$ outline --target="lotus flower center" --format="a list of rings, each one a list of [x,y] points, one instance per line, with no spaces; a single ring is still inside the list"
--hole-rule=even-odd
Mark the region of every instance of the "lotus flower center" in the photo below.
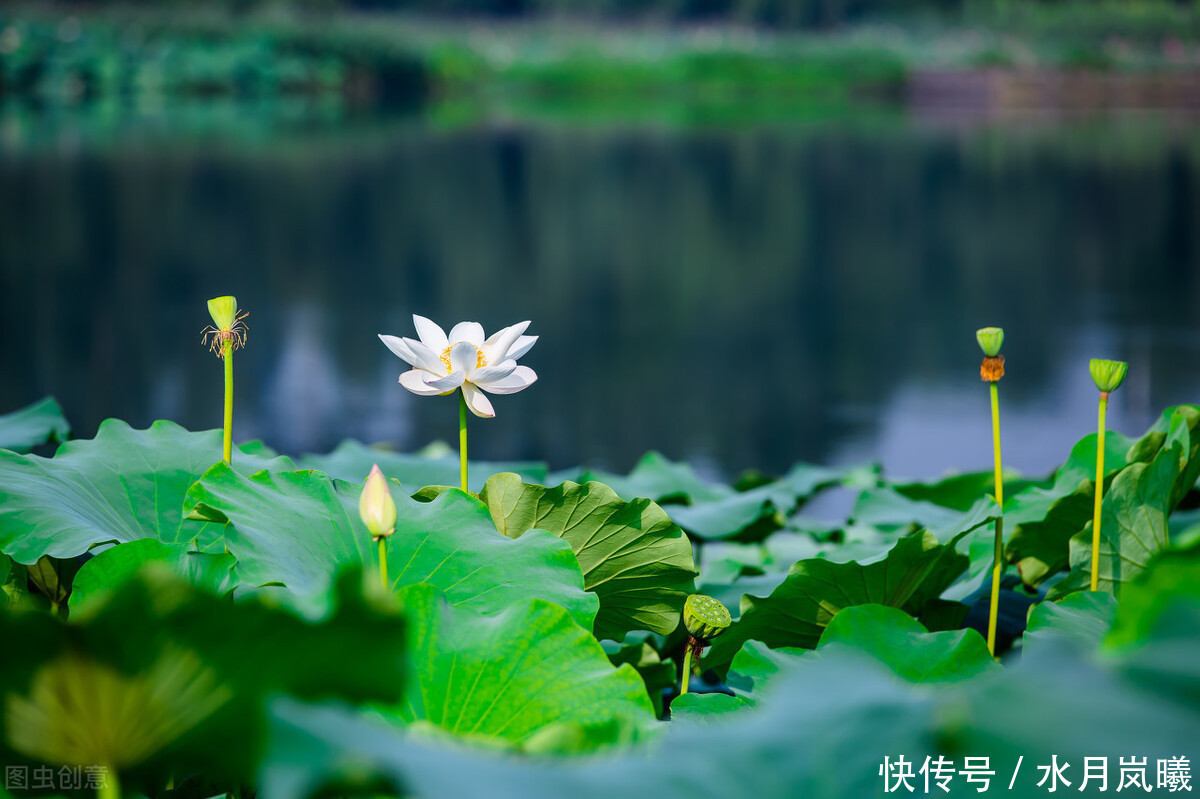
[[[450,355],[451,349],[459,342],[455,342],[446,348],[441,355],[440,358],[448,373],[453,371]],[[487,365],[487,361],[483,353],[479,348],[472,344],[476,352],[476,368],[481,368]],[[460,342],[464,344],[470,342]]]

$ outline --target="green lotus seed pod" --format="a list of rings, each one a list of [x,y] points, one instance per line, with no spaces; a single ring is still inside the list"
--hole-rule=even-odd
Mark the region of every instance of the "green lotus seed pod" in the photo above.
[[[977,330],[976,335],[979,345],[986,356],[991,357],[996,357],[999,353],[1003,342],[1004,334],[1002,328],[992,327],[988,327]]]
[[[1090,364],[1090,370],[1091,376],[1098,390],[1105,393],[1113,391],[1120,387],[1126,375],[1128,367],[1127,362],[1097,359],[1091,359]]]
[[[686,629],[692,637],[704,640],[715,638],[727,629],[731,623],[730,614],[724,605],[710,596],[695,594],[688,596],[684,604],[683,618]]]
[[[219,331],[228,331],[234,326],[237,315],[237,303],[234,296],[224,296],[211,299],[207,303],[209,311],[215,326]]]

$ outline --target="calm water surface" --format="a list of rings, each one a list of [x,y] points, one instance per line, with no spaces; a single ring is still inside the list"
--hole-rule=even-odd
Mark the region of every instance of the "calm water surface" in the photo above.
[[[1127,358],[1131,372],[1109,410],[1112,427],[1138,433],[1168,404],[1200,400],[1200,128],[1188,120],[1143,114],[963,125],[919,119],[900,111],[771,124],[555,123],[486,115],[449,123],[433,114],[346,114],[339,109],[211,107],[122,111],[0,109],[0,410],[54,393],[83,437],[112,415],[142,426],[165,416],[197,429],[220,425],[221,366],[200,344],[207,297],[233,292],[250,315],[249,347],[237,355],[235,433],[293,453],[328,450],[346,436],[411,448],[456,434],[456,402],[411,396],[395,383],[402,365],[375,337],[380,332],[410,336],[413,311],[446,323],[476,319],[488,329],[528,318],[540,341],[525,359],[541,379],[523,394],[496,398],[497,419],[472,423],[473,457],[547,459],[557,468],[584,462],[624,470],[651,447],[728,477],[749,466],[780,472],[796,459],[833,463],[879,459],[893,475],[927,476],[990,465],[987,391],[978,379],[977,326],[1004,326],[1008,374],[1001,385],[1006,461],[1028,472],[1048,471],[1095,422],[1095,391],[1086,372],[1089,357]]]

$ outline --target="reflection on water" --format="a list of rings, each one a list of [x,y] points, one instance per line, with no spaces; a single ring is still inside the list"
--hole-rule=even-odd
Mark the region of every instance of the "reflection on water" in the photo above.
[[[455,402],[414,397],[395,384],[401,363],[374,338],[377,332],[410,335],[412,311],[446,322],[476,318],[488,329],[529,318],[541,340],[525,359],[542,379],[525,393],[496,399],[497,419],[472,425],[473,455],[627,467],[649,447],[731,474],[750,466],[779,471],[796,459],[830,462],[880,458],[893,473],[925,475],[990,465],[987,393],[978,379],[977,326],[1004,325],[1009,372],[1003,383],[1006,460],[1021,469],[1045,470],[1094,424],[1096,394],[1086,373],[1089,356],[1129,359],[1129,378],[1110,408],[1112,426],[1137,433],[1168,403],[1199,400],[1200,296],[1200,133],[1185,121],[1134,115],[961,129],[893,116],[733,126],[573,125],[487,120],[445,125],[440,118],[228,111],[218,121],[160,110],[111,115],[0,110],[0,332],[4,340],[0,408],[10,409],[52,392],[85,436],[107,415],[142,425],[165,416],[197,429],[220,424],[220,366],[199,342],[207,297],[233,292],[250,314],[249,347],[237,355],[236,433],[294,452],[327,449],[347,435],[410,448],[455,434]]]

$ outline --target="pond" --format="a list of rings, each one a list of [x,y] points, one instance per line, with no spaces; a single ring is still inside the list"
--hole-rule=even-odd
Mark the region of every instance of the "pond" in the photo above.
[[[1136,435],[1168,404],[1200,400],[1200,132],[1191,119],[1145,113],[965,120],[879,108],[758,121],[687,119],[579,120],[491,111],[354,112],[335,104],[209,103],[0,109],[1,411],[54,393],[83,437],[112,415],[138,426],[166,417],[195,429],[221,426],[221,364],[200,344],[207,298],[232,292],[249,314],[249,345],[237,358],[235,436],[264,439],[284,452],[325,451],[347,436],[409,449],[456,436],[455,400],[412,396],[395,383],[403,365],[375,337],[380,332],[411,336],[414,311],[446,324],[473,318],[490,330],[528,318],[540,340],[525,359],[541,380],[522,394],[495,398],[496,419],[472,423],[472,457],[545,459],[558,468],[584,463],[625,471],[648,448],[693,461],[710,474],[731,477],[746,467],[780,472],[797,459],[835,464],[879,459],[891,475],[929,476],[990,466],[989,407],[973,331],[985,325],[1004,326],[1008,373],[1001,385],[1006,463],[1035,474],[1061,463],[1072,442],[1094,428],[1096,395],[1086,368],[1091,356],[1129,360],[1129,379],[1110,404],[1110,427]]]

